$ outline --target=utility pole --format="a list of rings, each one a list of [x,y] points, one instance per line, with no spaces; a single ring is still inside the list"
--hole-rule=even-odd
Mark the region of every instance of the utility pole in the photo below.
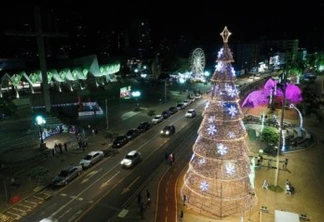
[[[106,124],[107,134],[108,132],[108,99],[105,99],[105,103],[106,115]]]
[[[282,111],[281,114],[280,128],[279,143],[277,151],[276,162],[275,179],[274,185],[275,187],[278,186],[279,170],[279,165],[280,159],[279,161],[280,151],[281,147],[283,143],[283,126],[285,109],[286,97],[286,91],[287,85],[286,87],[286,82],[287,70],[285,74],[284,72],[284,76],[282,79],[282,83],[281,81],[282,86],[281,88],[283,91]]]
[[[65,37],[69,36],[67,34],[51,33],[43,33],[41,19],[40,10],[39,6],[35,6],[34,8],[34,12],[35,26],[36,32],[14,32],[6,31],[5,34],[8,35],[15,36],[32,37],[36,37],[37,39],[38,50],[40,66],[42,83],[42,91],[44,99],[45,108],[46,112],[50,112],[51,110],[51,105],[49,87],[47,75],[46,58],[44,42],[44,37]]]

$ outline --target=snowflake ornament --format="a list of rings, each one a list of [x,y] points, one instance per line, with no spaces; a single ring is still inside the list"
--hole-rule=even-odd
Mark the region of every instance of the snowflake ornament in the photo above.
[[[208,119],[208,123],[214,123],[215,121],[215,116],[210,116]]]
[[[237,107],[233,106],[235,105],[231,105],[227,108],[229,115],[233,118],[238,112],[238,111]]]
[[[227,92],[228,96],[232,97],[232,98],[236,96],[237,94],[237,90],[233,87],[231,87],[227,89]]]
[[[231,138],[235,138],[235,133],[231,131],[229,132],[228,133],[228,137]]]
[[[227,175],[228,174],[233,175],[235,172],[235,167],[233,163],[227,163],[225,167]]]
[[[213,135],[217,132],[216,127],[215,125],[209,125],[209,127],[207,129],[209,135]]]
[[[200,187],[202,191],[207,191],[208,190],[208,186],[209,186],[207,182],[206,181],[202,181],[200,184]]]
[[[225,146],[223,145],[225,144],[217,144],[217,153],[223,156],[224,155],[227,153],[228,148]]]
[[[198,163],[200,165],[202,165],[206,163],[206,160],[203,158],[201,158]]]

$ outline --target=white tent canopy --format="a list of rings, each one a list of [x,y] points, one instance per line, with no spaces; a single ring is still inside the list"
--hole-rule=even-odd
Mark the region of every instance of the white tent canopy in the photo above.
[[[295,213],[282,211],[276,210],[275,211],[275,222],[300,222],[299,215]]]

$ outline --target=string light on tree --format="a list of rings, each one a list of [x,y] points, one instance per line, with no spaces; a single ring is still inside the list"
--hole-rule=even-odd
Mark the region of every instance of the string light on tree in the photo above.
[[[208,99],[203,114],[203,119],[198,131],[198,136],[192,149],[193,155],[189,163],[188,169],[184,177],[184,181],[181,191],[181,197],[186,196],[190,201],[186,203],[189,209],[195,213],[214,218],[223,218],[232,215],[240,215],[244,212],[248,212],[256,205],[257,201],[256,195],[251,197],[250,193],[254,193],[254,183],[255,173],[251,168],[250,160],[248,150],[245,141],[247,137],[247,132],[243,122],[244,114],[240,107],[238,93],[235,82],[236,81],[235,72],[231,64],[234,61],[232,53],[227,43],[231,34],[225,26],[221,34],[223,41],[223,47],[219,50],[214,73],[211,79],[213,85],[207,97]]]

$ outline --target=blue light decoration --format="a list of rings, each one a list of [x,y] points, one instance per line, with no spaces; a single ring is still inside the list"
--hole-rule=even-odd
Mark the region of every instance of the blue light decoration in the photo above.
[[[214,125],[209,125],[208,129],[207,127],[208,134],[213,136],[214,134],[215,136],[216,131],[217,133],[216,126]]]
[[[202,181],[200,184],[200,187],[203,192],[207,191],[208,190],[208,186],[209,186],[207,182],[206,181]]]
[[[238,112],[237,104],[233,103],[226,103],[225,101],[224,105],[226,109],[228,112],[228,113],[231,117],[232,119]]]

